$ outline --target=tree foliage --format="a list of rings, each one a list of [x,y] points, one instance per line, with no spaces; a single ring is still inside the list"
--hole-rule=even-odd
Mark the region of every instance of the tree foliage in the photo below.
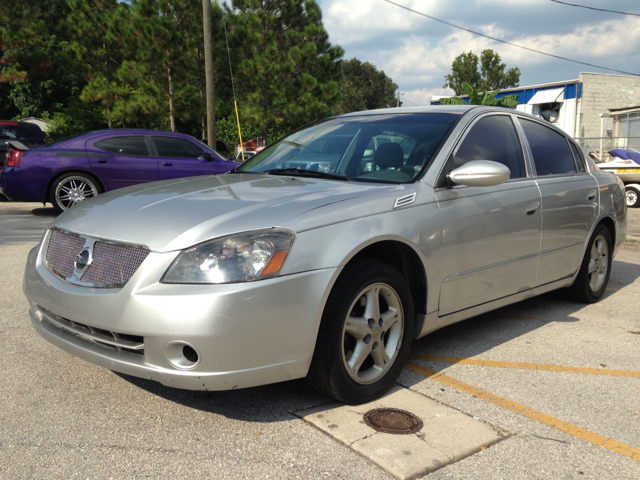
[[[518,95],[510,95],[496,98],[496,95],[501,91],[498,89],[491,92],[479,92],[466,82],[462,82],[462,88],[468,93],[468,102],[459,97],[440,98],[440,103],[443,105],[464,105],[468,104],[473,105],[483,105],[494,106],[515,107],[518,105]]]
[[[0,0],[0,119],[34,116],[47,120],[56,127],[54,137],[67,136],[98,128],[126,127],[174,130],[205,138],[205,90],[202,17],[201,2],[194,0]],[[213,2],[211,7],[216,106],[217,136],[231,145],[238,141],[229,57],[234,76],[235,93],[245,140],[258,136],[274,140],[290,129],[334,113],[393,106],[397,87],[390,78],[370,64],[353,59],[342,63],[343,48],[331,43],[322,22],[322,12],[316,0],[229,0],[225,2]],[[225,23],[229,41],[229,53],[225,36]]]
[[[67,17],[69,10],[66,0],[31,0],[27,2],[16,0],[1,0],[0,5],[0,118],[35,116],[45,117],[64,107],[70,98],[78,95],[82,88],[84,71],[78,63],[70,46],[71,36],[68,26]]]
[[[501,62],[501,58],[498,53],[490,49],[486,49],[481,52],[480,60],[472,51],[458,55],[453,61],[451,73],[445,76],[446,81],[442,88],[450,88],[454,91],[456,95],[464,95],[466,92],[462,85],[465,82],[478,91],[492,91],[498,89],[510,88],[519,86],[520,76],[520,71],[518,67],[509,68],[506,72],[506,64]]]
[[[321,10],[315,0],[234,0],[227,14],[231,32],[231,41],[234,47],[234,69],[238,74],[236,85],[245,100],[240,105],[241,117],[251,126],[261,126],[263,139],[268,140],[268,126],[294,125],[325,117],[331,114],[331,107],[338,99],[338,81],[341,75],[339,60],[344,53],[341,47],[331,45],[323,25]]]
[[[339,83],[341,99],[333,110],[333,114],[341,114],[356,111],[369,110],[396,106],[396,92],[398,87],[390,77],[370,63],[354,58],[342,63],[343,76]]]

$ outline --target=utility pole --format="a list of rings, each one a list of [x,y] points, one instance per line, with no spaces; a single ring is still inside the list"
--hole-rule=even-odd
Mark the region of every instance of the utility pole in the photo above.
[[[216,147],[215,124],[215,98],[213,72],[212,51],[211,9],[211,0],[202,0],[203,6],[204,51],[205,61],[206,95],[207,129],[207,137],[208,145],[215,150]]]
[[[404,95],[404,92],[397,92],[397,98],[396,107],[400,107],[400,95]]]

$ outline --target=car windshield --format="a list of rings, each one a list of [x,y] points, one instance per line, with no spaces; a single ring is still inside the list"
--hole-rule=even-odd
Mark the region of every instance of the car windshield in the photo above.
[[[4,139],[15,140],[28,143],[37,144],[45,144],[46,142],[42,130],[36,125],[25,123],[12,123],[8,122],[4,123],[0,122],[0,135]]]
[[[414,181],[426,170],[449,132],[460,117],[456,114],[442,113],[416,113],[412,114],[385,114],[332,118],[315,123],[294,132],[271,145],[235,170],[241,172],[262,173],[288,175],[322,176],[368,182],[407,183]]]

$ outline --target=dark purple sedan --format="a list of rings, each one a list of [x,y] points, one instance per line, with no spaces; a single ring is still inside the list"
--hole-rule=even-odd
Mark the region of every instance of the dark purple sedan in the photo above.
[[[39,148],[28,148],[16,141],[9,141],[5,167],[0,172],[0,192],[10,200],[52,203],[56,210],[64,211],[76,203],[104,192],[141,183],[183,177],[225,173],[239,164],[226,160],[211,148],[188,135],[154,130],[120,129],[95,131]]]

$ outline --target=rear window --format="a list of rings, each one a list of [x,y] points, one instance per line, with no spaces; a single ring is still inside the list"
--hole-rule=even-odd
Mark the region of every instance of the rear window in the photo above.
[[[4,140],[16,140],[24,143],[39,144],[45,144],[46,142],[43,132],[38,126],[34,124],[24,123],[0,122],[0,138]]]
[[[555,131],[536,122],[520,119],[520,122],[524,130],[531,149],[538,176],[574,173],[576,172],[576,166],[570,149],[564,136]]]
[[[164,137],[154,136],[152,137],[159,155],[161,157],[189,158],[193,158],[197,159],[203,155],[203,150],[188,140],[174,137]]]

